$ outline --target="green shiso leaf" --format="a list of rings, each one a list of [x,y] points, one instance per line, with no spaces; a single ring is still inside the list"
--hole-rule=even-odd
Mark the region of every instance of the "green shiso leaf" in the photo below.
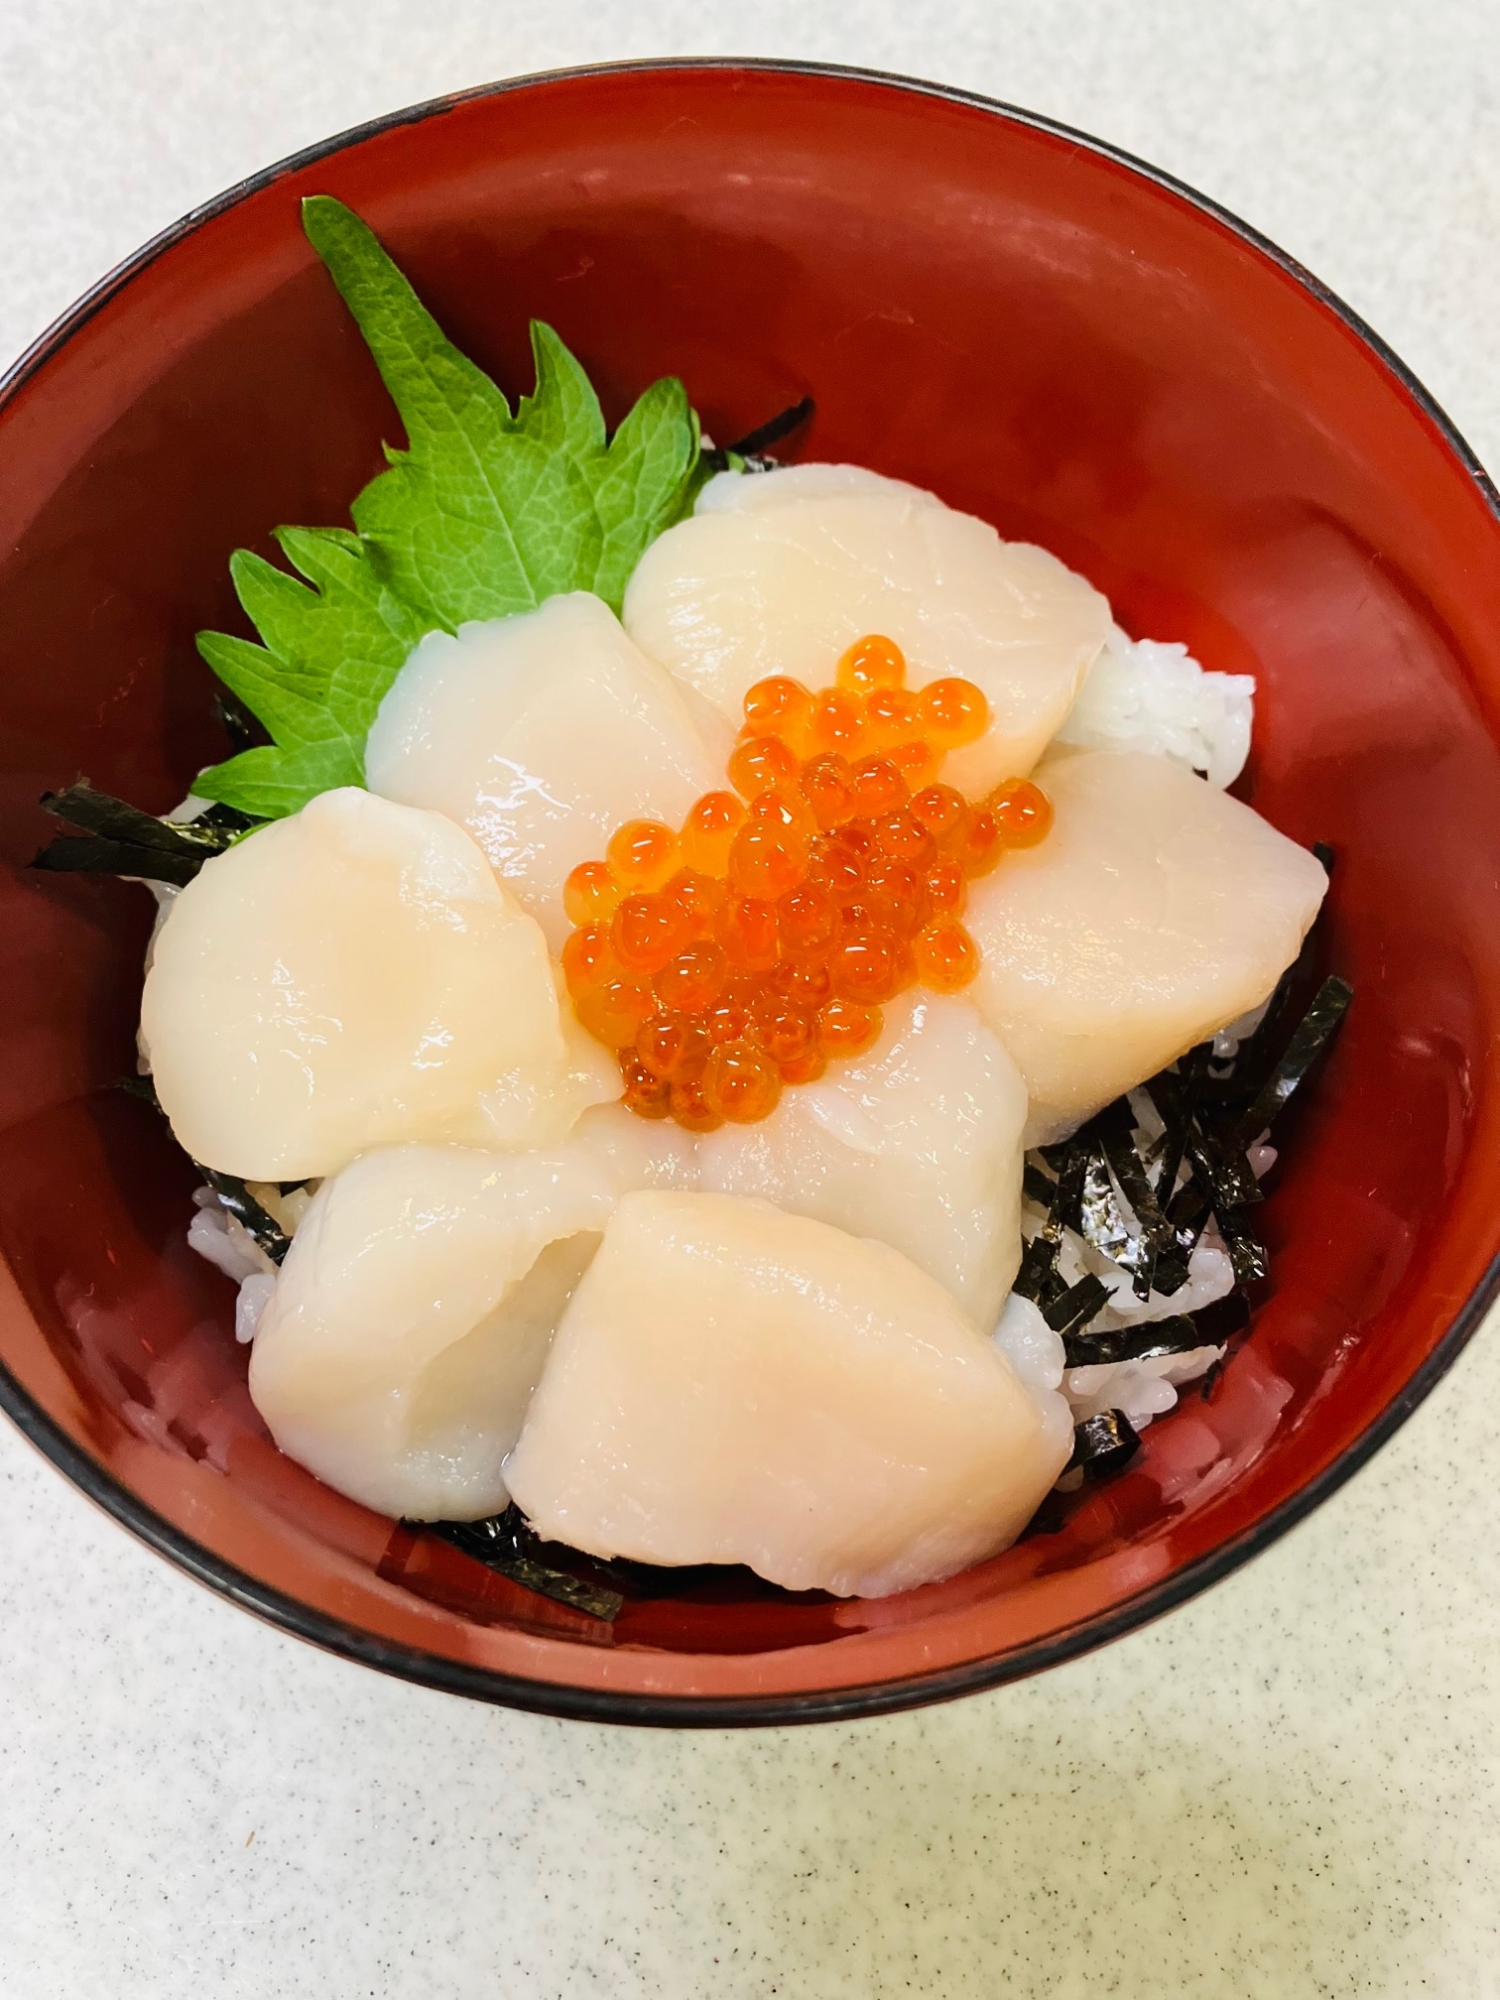
[[[281,528],[276,539],[302,581],[243,549],[230,563],[237,592],[263,643],[207,632],[197,642],[210,667],[272,737],[200,775],[195,792],[264,819],[292,813],[323,789],[364,783],[364,743],[381,700],[423,633],[532,609],[559,592],[592,590],[618,611],[628,579],[646,546],[684,513],[702,473],[699,427],[680,381],[665,378],[648,389],[610,439],[596,394],[578,362],[550,327],[532,323],[536,387],[513,411],[496,384],[452,345],[365,223],[331,196],[303,202],[304,226],[364,336],[406,429],[406,450],[387,449],[389,465],[352,503],[356,530]]]
[[[673,520],[699,457],[698,427],[680,382],[665,379],[647,390],[610,442],[596,395],[585,373],[554,331],[538,321],[531,327],[537,386],[513,414],[496,385],[450,343],[364,222],[330,196],[304,202],[304,225],[365,338],[407,431],[407,451],[388,451],[390,466],[353,503],[355,525],[377,550],[392,584],[438,626],[529,610],[560,591],[593,590],[618,610],[626,581],[647,544]]]
[[[321,790],[364,783],[364,743],[378,707],[404,661],[429,624],[379,577],[369,548],[355,535],[343,530],[280,529],[276,539],[306,583],[243,549],[231,558],[231,573],[242,604],[262,635],[264,646],[218,632],[199,634],[199,651],[233,695],[259,718],[273,739],[198,775],[194,792],[260,818],[274,818],[297,811]]]

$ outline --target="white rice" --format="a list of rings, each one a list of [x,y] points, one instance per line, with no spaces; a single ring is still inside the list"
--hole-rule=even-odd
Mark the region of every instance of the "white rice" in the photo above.
[[[1062,1337],[1049,1327],[1033,1301],[1012,1293],[992,1338],[1019,1378],[1041,1405],[1050,1423],[1056,1420],[1053,1406],[1061,1403],[1069,1427],[1110,1409],[1121,1409],[1138,1432],[1176,1405],[1178,1388],[1202,1377],[1222,1352],[1222,1347],[1209,1346],[1176,1355],[1066,1370]]]
[[[1065,1361],[1063,1339],[1048,1324],[1032,1301],[1012,1292],[993,1335],[994,1342],[1038,1404],[1050,1434],[1055,1434],[1060,1445],[1071,1437],[1076,1418],[1068,1401],[1059,1391],[1064,1385]]]
[[[1243,769],[1250,747],[1255,683],[1253,677],[1206,671],[1180,643],[1133,640],[1115,626],[1091,670],[1056,740],[1079,747],[1137,751],[1164,755],[1203,774],[1215,787],[1228,787]]]
[[[275,1266],[241,1223],[222,1206],[217,1195],[205,1186],[195,1191],[193,1198],[195,1210],[188,1232],[189,1245],[236,1283],[255,1273],[275,1273]]]
[[[1062,1338],[1049,1329],[1034,1302],[1012,1293],[992,1337],[1026,1384],[1036,1389],[1060,1390],[1070,1407],[1074,1424],[1110,1409],[1120,1409],[1138,1432],[1175,1407],[1180,1388],[1201,1379],[1224,1354],[1223,1344],[1207,1345],[1177,1354],[1065,1369]],[[1170,1296],[1153,1291],[1143,1300],[1135,1295],[1129,1273],[1098,1249],[1069,1232],[1062,1237],[1057,1260],[1058,1274],[1068,1286],[1091,1274],[1110,1288],[1113,1298],[1089,1324],[1092,1331],[1116,1331],[1203,1308],[1230,1294],[1235,1284],[1231,1258],[1212,1219],[1189,1257],[1187,1281]],[[1250,1164],[1259,1179],[1276,1160],[1275,1149],[1263,1143],[1247,1148]],[[1111,1176],[1110,1184],[1125,1231],[1138,1233],[1133,1211]],[[1029,1202],[1023,1206],[1023,1235],[1029,1238],[1045,1219],[1040,1208]],[[1149,1100],[1136,1095],[1138,1130],[1154,1136]]]
[[[262,1315],[276,1287],[278,1268],[234,1215],[225,1208],[212,1188],[202,1187],[193,1194],[195,1212],[188,1230],[188,1245],[239,1285],[235,1319],[236,1339],[243,1343],[252,1341]],[[290,1237],[294,1235],[320,1183],[314,1181],[283,1194],[274,1183],[247,1183],[247,1191]]]
[[[276,1288],[278,1280],[276,1274],[256,1272],[246,1276],[241,1282],[236,1303],[235,1330],[237,1342],[247,1344],[253,1341],[261,1318]]]

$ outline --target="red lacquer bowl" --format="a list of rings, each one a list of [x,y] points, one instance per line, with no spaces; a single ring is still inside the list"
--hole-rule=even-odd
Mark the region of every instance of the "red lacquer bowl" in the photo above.
[[[0,1039],[0,1401],[56,1465],[149,1544],[241,1605],[351,1658],[452,1691],[561,1714],[663,1724],[779,1722],[893,1709],[1005,1681],[1102,1643],[1202,1589],[1292,1524],[1366,1460],[1425,1395],[1475,1327],[1500,1278],[1500,1106],[1490,1053],[1500,1012],[1500,542],[1495,493],[1433,402],[1369,332],[1283,255],[1193,193],[1073,132],[951,92],[843,71],[698,63],[593,71],[516,83],[391,118],[270,171],[167,232],[77,306],[18,364],[0,402],[0,579],[5,855],[21,864],[47,834],[36,795],[78,775],[159,811],[223,748],[194,631],[237,621],[225,560],[281,523],[338,523],[398,427],[370,362],[299,228],[299,196],[332,191],[370,219],[456,340],[512,390],[528,387],[527,316],[546,317],[583,358],[616,416],[649,379],[679,372],[713,434],[732,438],[808,392],[818,411],[799,452],[910,478],[1084,571],[1133,632],[1186,641],[1207,664],[1258,676],[1254,804],[1294,838],[1337,848],[1329,953],[1358,996],[1267,1211],[1275,1287],[1217,1392],[1151,1429],[1135,1466],[999,1559],[950,1581],[877,1603],[784,1597],[728,1572],[714,1587],[633,1601],[609,1629],[333,1495],[274,1451],[247,1398],[228,1285],[184,1247],[191,1172],[148,1110],[111,1087],[129,1069],[148,899],[121,885],[7,873]]]

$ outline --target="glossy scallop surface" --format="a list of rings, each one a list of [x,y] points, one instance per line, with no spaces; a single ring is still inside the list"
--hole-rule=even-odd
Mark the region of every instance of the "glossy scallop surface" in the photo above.
[[[866,1053],[832,1065],[818,1080],[786,1089],[773,1113],[757,1124],[724,1126],[698,1139],[699,1185],[706,1190],[754,1196],[894,1246],[948,1289],[981,1327],[993,1325],[1015,1273],[1020,1251],[1021,1137],[1027,1114],[1025,1087],[1009,1054],[966,998],[913,989],[887,1007],[880,1039]]]
[[[400,1517],[470,1519],[494,1513],[508,1503],[503,1467],[547,1358],[557,1319],[592,1256],[621,1193],[675,1180],[685,1139],[649,1130],[614,1107],[599,1107],[556,1148],[506,1155],[457,1146],[403,1145],[375,1149],[323,1183],[302,1221],[255,1335],[249,1393],[282,1449],[341,1493]]]
[[[1265,1000],[1295,957],[1325,895],[1329,881],[1321,863],[1241,803],[1165,758],[1133,752],[1083,751],[1049,760],[1041,777],[1055,813],[1051,832],[1038,846],[1015,854],[971,890],[966,917],[981,956],[971,995],[978,1010],[1014,1056],[1028,1087],[1032,1137],[1053,1139]]]
[[[543,1535],[593,1553],[667,1564],[741,1563],[786,1588],[876,1598],[944,1577],[1005,1547],[1026,1523],[1066,1462],[1073,1442],[1065,1411],[1059,1428],[944,1289],[895,1250],[751,1198],[655,1191],[626,1195],[558,1325],[555,1347],[506,1470],[513,1496]]]
[[[619,1087],[580,1036],[571,1048],[540,929],[502,889],[473,839],[448,818],[346,788],[318,795],[302,812],[258,830],[209,862],[171,903],[154,942],[142,1005],[142,1041],[163,1107],[184,1150],[209,1167],[256,1180],[298,1180],[331,1174],[369,1147],[419,1138],[511,1148],[560,1139],[587,1104],[617,1096]]]
[[[976,798],[1004,779],[1026,775],[1063,719],[1110,629],[1109,607],[1099,593],[1045,549],[1002,541],[990,524],[946,506],[932,494],[854,466],[817,464],[746,477],[725,473],[703,490],[693,518],[666,532],[644,555],[627,590],[624,618],[636,643],[736,721],[746,688],[775,673],[816,684],[824,663],[867,633],[889,634],[911,662],[911,687],[962,677],[978,685],[990,703],[994,723],[981,740],[951,753],[947,779]]]
[[[617,824],[631,817],[677,821],[694,799],[720,781],[730,732],[704,703],[691,712],[681,687],[633,646],[613,614],[599,599],[581,591],[552,599],[534,612],[430,634],[419,644],[385,697],[366,746],[366,771],[370,788],[392,799],[445,813],[469,829],[522,907],[537,918],[554,952],[568,933],[561,892],[570,870],[602,848]]]

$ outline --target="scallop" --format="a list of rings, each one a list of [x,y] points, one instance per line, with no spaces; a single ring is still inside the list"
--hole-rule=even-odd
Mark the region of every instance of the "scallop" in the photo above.
[[[1016,1060],[1030,1094],[1032,1140],[1056,1137],[1264,1000],[1297,953],[1325,895],[1327,878],[1318,860],[1247,807],[1162,756],[1089,750],[1052,758],[1037,775],[1055,810],[1052,831],[1037,847],[1007,855],[993,875],[971,885],[965,921],[982,955],[971,993],[976,1006]]]
[[[976,682],[991,702],[992,724],[981,740],[949,755],[942,776],[976,797],[1003,779],[1028,773],[1066,714],[1112,626],[1109,605],[1089,584],[1040,547],[1002,541],[995,529],[918,488],[850,466],[808,465],[756,475],[722,474],[705,487],[692,518],[669,530],[646,551],[627,588],[623,620],[634,641],[738,725],[744,691],[763,676],[790,675],[813,687],[829,684],[843,649],[865,634],[882,632],[906,652],[910,687],[955,675]]]
[[[550,1143],[565,1134],[586,1105],[619,1096],[619,1075],[561,1002],[540,929],[502,889],[475,841],[452,821],[350,788],[323,793],[296,815],[267,825],[208,863],[174,901],[156,937],[142,1002],[142,1045],[174,1134],[193,1158],[222,1171],[256,1180],[297,1180],[331,1174],[367,1148],[414,1139],[513,1148]]]
[[[863,1056],[835,1064],[821,1080],[786,1090],[773,1114],[753,1125],[725,1125],[697,1142],[702,1186],[706,1191],[761,1195],[781,1207],[887,1243],[944,1285],[981,1326],[996,1319],[1019,1262],[1023,1130],[1027,1116],[1026,1088],[1010,1055],[966,999],[914,989],[887,1006],[881,1039]]]
[[[948,1575],[1009,1545],[1065,1465],[1072,1442],[943,1287],[894,1249],[752,1198],[649,1190],[625,1195],[607,1225],[601,1247],[563,1312],[550,1358],[505,1473],[512,1495],[541,1533],[592,1553],[666,1564],[741,1563],[790,1590],[820,1588],[842,1596],[881,1596]]]
[[[586,1114],[569,1140],[556,1150],[504,1155],[448,1146],[406,1145],[371,1151],[322,1186],[301,1223],[256,1333],[250,1372],[250,1393],[280,1448],[337,1490],[379,1511],[410,1518],[478,1519],[506,1506],[504,1460],[516,1439],[563,1307],[591,1258],[622,1190],[674,1179],[692,1148],[684,1133],[646,1124],[614,1105]]]
[[[374,791],[405,804],[443,812],[470,831],[522,906],[540,922],[553,951],[560,949],[569,929],[562,903],[562,886],[575,864],[603,855],[609,836],[625,819],[650,817],[676,827],[695,798],[721,785],[731,734],[714,711],[688,694],[664,670],[641,654],[601,599],[582,592],[552,598],[535,611],[428,635],[416,648],[386,695],[367,740],[366,779]]]

